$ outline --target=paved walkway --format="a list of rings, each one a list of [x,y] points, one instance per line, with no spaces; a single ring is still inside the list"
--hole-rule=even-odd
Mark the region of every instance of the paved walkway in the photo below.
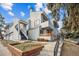
[[[8,49],[8,48],[2,45],[0,41],[0,56],[11,56],[12,55]]]
[[[70,42],[69,40],[69,42],[65,40],[64,43],[63,48],[62,46],[62,51],[61,56],[79,56],[79,45],[77,45],[73,42]]]
[[[46,44],[38,56],[54,56],[54,50],[56,42],[50,42]]]

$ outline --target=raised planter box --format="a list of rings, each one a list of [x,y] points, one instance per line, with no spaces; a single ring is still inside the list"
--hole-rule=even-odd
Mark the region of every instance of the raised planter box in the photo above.
[[[17,48],[12,44],[13,45],[9,44],[7,45],[8,49],[12,52],[12,55],[17,56],[33,56],[38,55],[44,46],[42,45],[37,46],[33,48],[33,46],[31,50],[31,48],[25,51],[23,51]],[[28,44],[28,43],[27,42],[27,44]]]

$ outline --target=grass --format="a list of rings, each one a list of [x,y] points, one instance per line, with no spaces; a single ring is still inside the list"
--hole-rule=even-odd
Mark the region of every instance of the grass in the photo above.
[[[20,43],[15,41],[9,40],[0,40],[2,44],[6,45],[7,44],[13,44]]]
[[[28,50],[33,49],[42,45],[39,44],[37,43],[23,43],[19,44],[13,46],[23,51],[30,51]]]
[[[38,47],[42,45],[43,44],[33,42],[29,40],[30,41],[26,41],[22,43],[20,43],[15,41],[9,40],[0,40],[3,45],[9,44],[15,47],[16,48],[21,50],[22,51],[29,51],[31,49],[37,48]]]

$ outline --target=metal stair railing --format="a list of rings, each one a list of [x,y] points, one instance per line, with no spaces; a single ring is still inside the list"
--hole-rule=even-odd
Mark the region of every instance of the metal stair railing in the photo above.
[[[20,29],[23,34],[24,34],[27,39],[28,39],[28,35],[27,37],[26,32],[24,29]]]

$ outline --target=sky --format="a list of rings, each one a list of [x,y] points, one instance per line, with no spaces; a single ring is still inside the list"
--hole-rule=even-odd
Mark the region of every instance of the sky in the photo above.
[[[30,16],[30,8],[34,11],[46,11],[44,12],[49,13],[48,9],[45,7],[47,7],[47,3],[0,3],[0,12],[5,19],[6,24],[7,23],[11,23],[15,17],[16,17],[23,20],[27,20]]]
[[[29,18],[29,10],[30,12],[29,7],[30,7],[34,10],[36,4],[34,3],[7,3],[9,4],[5,3],[1,3],[0,6],[0,12],[3,16],[5,19],[6,24],[7,23],[11,23],[12,22],[14,17],[15,17],[25,20],[28,18]]]
[[[30,16],[30,7],[33,11],[37,11],[35,12],[40,11],[45,12],[48,18],[50,19],[54,18],[51,16],[51,12],[47,7],[47,3],[0,3],[0,12],[5,19],[4,18],[6,24],[7,23],[12,23],[14,18],[16,17],[22,20],[27,20]],[[61,27],[62,29],[62,21],[64,18],[65,13],[65,9],[61,7],[59,10],[59,16],[60,14],[59,20],[61,21],[58,22],[60,27],[59,29],[59,31]]]
[[[30,8],[32,8],[32,10],[37,11],[44,11],[50,19],[52,18],[50,14],[51,12],[52,11],[48,10],[47,5],[46,3],[1,3],[0,6],[0,12],[5,19],[6,24],[7,23],[11,23],[13,21],[14,17],[15,17],[19,18],[23,20],[27,20],[30,16]],[[60,18],[62,20],[64,16],[64,12],[62,7],[59,11],[60,13],[59,12]]]

